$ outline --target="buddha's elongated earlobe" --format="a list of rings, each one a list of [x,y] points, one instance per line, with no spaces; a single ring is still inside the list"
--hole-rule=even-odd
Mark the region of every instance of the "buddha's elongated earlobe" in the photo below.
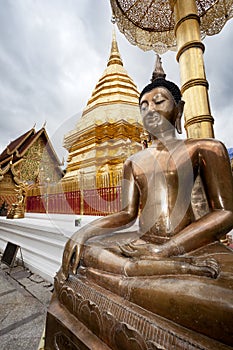
[[[175,127],[178,133],[181,134],[182,134],[181,119],[183,112],[185,102],[181,100],[177,105],[177,114],[175,122]]]

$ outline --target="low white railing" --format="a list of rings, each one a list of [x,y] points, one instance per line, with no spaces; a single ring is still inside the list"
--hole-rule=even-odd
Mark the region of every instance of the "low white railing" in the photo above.
[[[33,272],[38,274],[44,278],[44,279],[53,283],[53,279],[56,273],[59,269],[61,265],[62,257],[64,246],[70,236],[80,228],[75,225],[75,220],[81,218],[81,226],[97,218],[96,216],[85,216],[53,214],[34,214],[27,213],[23,219],[6,219],[6,217],[0,217],[0,251],[4,252],[8,242],[15,244],[21,247],[21,249],[24,265]],[[18,252],[17,258],[21,259],[20,252]]]

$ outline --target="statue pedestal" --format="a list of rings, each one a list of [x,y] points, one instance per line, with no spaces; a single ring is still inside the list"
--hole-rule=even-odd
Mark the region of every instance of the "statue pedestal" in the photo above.
[[[180,326],[148,311],[98,286],[81,276],[71,277],[71,278],[61,286],[58,296],[54,293],[47,315],[46,336],[45,349],[50,350],[54,349],[59,350],[103,350],[107,349],[122,350],[156,350],[160,349],[179,350],[226,350],[231,348],[200,334]]]
[[[73,317],[64,307],[62,307],[57,299],[53,297],[47,316],[46,327],[46,332],[45,349],[68,350],[107,350],[111,349],[105,344],[96,336],[82,323],[78,320]]]

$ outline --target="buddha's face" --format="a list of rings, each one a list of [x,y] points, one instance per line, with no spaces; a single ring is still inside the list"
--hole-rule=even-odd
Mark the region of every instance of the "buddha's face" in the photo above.
[[[140,106],[140,110],[144,127],[150,134],[156,136],[157,131],[165,131],[168,129],[174,128],[175,122],[177,115],[177,106],[173,97],[167,89],[163,87],[157,87],[149,92],[144,94],[141,99]]]

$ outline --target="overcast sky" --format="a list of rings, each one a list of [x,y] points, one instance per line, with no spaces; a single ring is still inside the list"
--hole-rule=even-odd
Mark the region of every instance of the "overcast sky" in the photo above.
[[[36,122],[36,130],[39,130],[46,120],[46,129],[60,157],[67,154],[62,147],[63,135],[73,129],[106,66],[110,51],[112,32],[110,0],[0,0],[0,134],[0,153],[13,140],[31,128]],[[205,38],[204,43],[206,48],[204,56],[207,79],[210,85],[209,94],[212,114],[215,120],[214,128],[216,137],[225,143],[228,148],[233,146],[233,20],[229,20],[219,35]],[[126,69],[140,91],[149,82],[155,61],[155,55],[153,51],[145,52],[130,44],[124,36],[116,28],[116,32],[119,49]],[[176,60],[176,53],[168,52],[162,56],[163,65],[169,79],[180,85],[179,74],[179,66]]]

